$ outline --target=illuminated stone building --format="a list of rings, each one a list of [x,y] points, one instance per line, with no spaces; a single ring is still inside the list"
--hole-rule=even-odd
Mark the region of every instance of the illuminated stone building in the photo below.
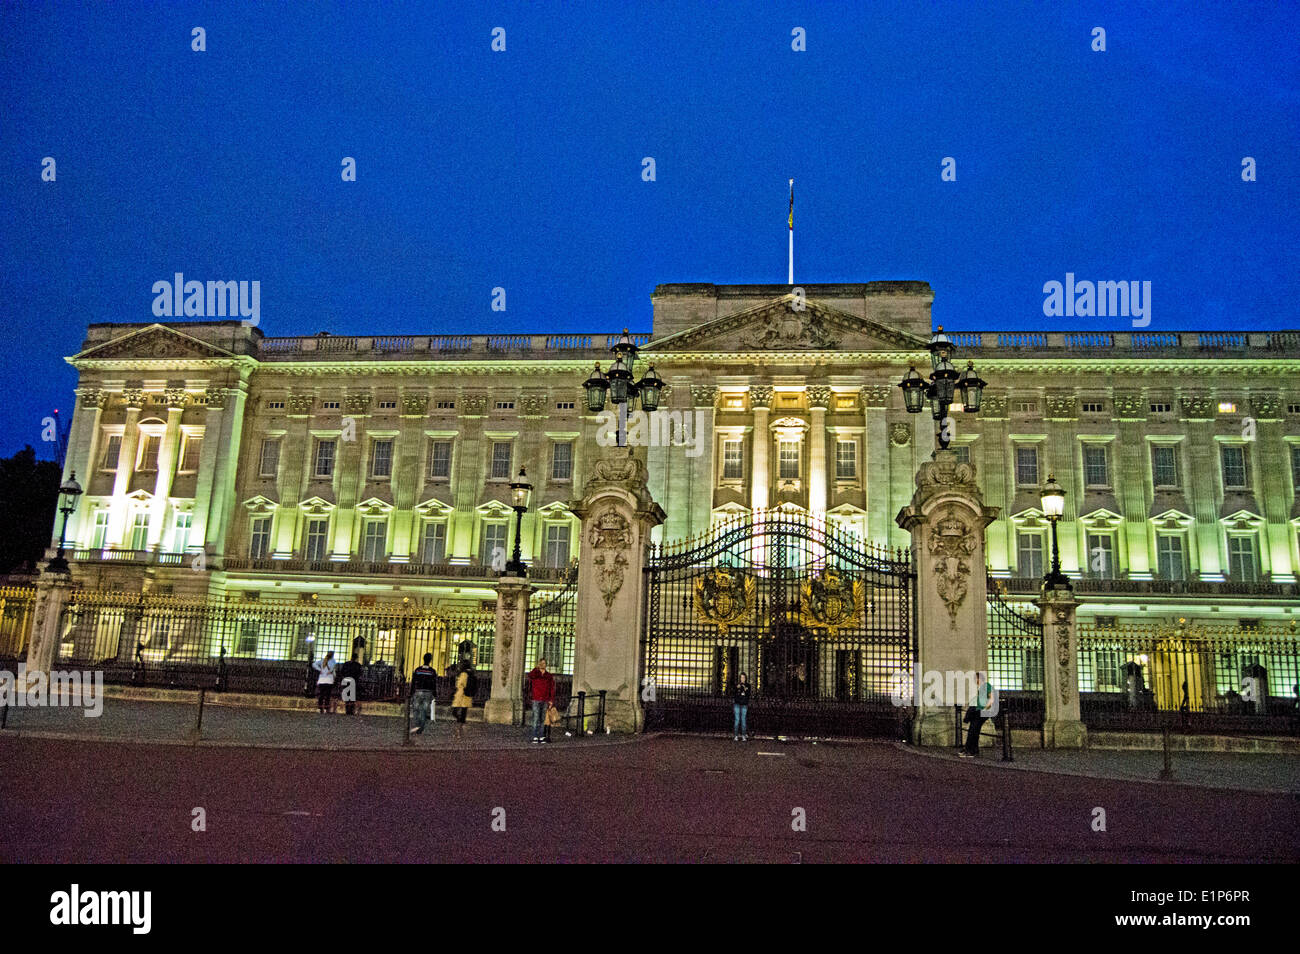
[[[67,531],[76,577],[82,586],[177,593],[299,595],[475,605],[494,598],[493,552],[515,543],[507,486],[523,466],[536,489],[523,525],[522,550],[534,579],[555,580],[578,551],[577,521],[569,509],[609,428],[584,408],[582,382],[596,361],[609,362],[610,331],[646,323],[635,315],[597,315],[601,333],[270,337],[237,321],[94,324],[72,362],[80,376],[66,464],[86,490]],[[1002,332],[963,318],[946,322],[961,362],[972,360],[989,385],[979,416],[955,412],[954,448],[976,465],[985,502],[1001,511],[986,531],[989,569],[1013,594],[1034,592],[1051,556],[1038,493],[1050,472],[1068,492],[1059,531],[1062,563],[1084,599],[1081,616],[1287,619],[1297,606],[1300,457],[1300,331]],[[933,292],[924,281],[805,286],[799,299],[786,286],[662,285],[654,291],[652,332],[634,337],[669,387],[654,427],[633,420],[630,441],[647,447],[652,492],[667,514],[663,539],[689,537],[734,514],[774,507],[806,511],[882,545],[909,545],[894,518],[912,497],[914,473],[936,444],[930,416],[906,414],[897,384],[910,365],[927,362]]]

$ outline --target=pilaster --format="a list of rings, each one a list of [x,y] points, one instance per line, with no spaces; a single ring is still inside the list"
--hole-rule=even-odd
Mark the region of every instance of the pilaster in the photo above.
[[[1087,729],[1081,718],[1080,699],[1078,688],[1076,611],[1078,603],[1070,586],[1058,588],[1044,588],[1035,603],[1040,608],[1043,625],[1043,659],[1045,712],[1044,731],[1044,748],[1083,749],[1087,744]]]
[[[500,724],[515,724],[521,721],[523,714],[522,683],[526,670],[524,657],[527,615],[532,586],[526,577],[504,575],[499,578],[497,586],[496,633],[492,679],[492,693],[485,706],[484,721]]]

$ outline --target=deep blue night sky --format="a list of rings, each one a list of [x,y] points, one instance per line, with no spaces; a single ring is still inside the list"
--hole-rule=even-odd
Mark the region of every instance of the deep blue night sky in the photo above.
[[[0,218],[6,231],[0,267],[7,397],[0,419],[0,454],[40,442],[40,420],[56,406],[70,413],[75,375],[62,359],[78,350],[88,322],[151,322],[152,284],[181,270],[189,278],[259,280],[264,334],[448,333],[649,330],[652,288],[663,282],[785,282],[787,177],[796,177],[796,282],[924,279],[935,287],[935,320],[954,330],[1044,329],[1042,284],[1073,271],[1082,279],[1152,281],[1152,331],[1295,327],[1300,252],[1296,234],[1300,5],[913,3],[763,5],[755,11],[733,4],[286,4],[262,1],[212,4],[7,4],[0,6]],[[1130,328],[1128,319],[1071,318],[1071,328]],[[357,159],[358,182],[340,180],[342,157]],[[1258,160],[1258,182],[1241,181],[1242,157]],[[956,157],[957,182],[940,181],[942,157]],[[807,52],[791,51],[791,28],[807,29]],[[1107,52],[1090,50],[1092,27],[1106,28]],[[41,181],[42,157],[56,158],[57,182]],[[493,287],[507,289],[507,312],[490,310]],[[191,51],[192,27],[205,27],[207,52]],[[644,156],[655,157],[658,181],[641,181]],[[506,52],[490,50],[495,26],[506,28]]]

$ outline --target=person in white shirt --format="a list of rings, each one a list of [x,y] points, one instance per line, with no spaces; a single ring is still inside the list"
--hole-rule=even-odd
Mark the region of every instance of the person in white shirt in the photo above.
[[[313,664],[313,668],[319,673],[317,683],[317,700],[319,712],[323,714],[327,713],[331,700],[335,678],[336,665],[333,651],[329,651],[324,658]]]

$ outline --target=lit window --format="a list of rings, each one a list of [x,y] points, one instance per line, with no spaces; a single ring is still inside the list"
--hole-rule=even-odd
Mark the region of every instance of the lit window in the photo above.
[[[492,448],[491,479],[509,479],[511,475],[511,457],[512,445],[508,442],[493,442]]]
[[[262,439],[259,460],[259,476],[265,478],[274,478],[277,472],[280,449],[280,439],[276,438]]]
[[[324,561],[327,557],[329,518],[314,518],[307,521],[305,544],[305,558],[310,561]]]
[[[450,441],[433,441],[430,445],[428,475],[430,479],[449,479],[451,466],[451,455],[452,445]]]
[[[259,560],[268,557],[272,520],[269,516],[253,519],[251,526],[250,545],[249,553],[250,559]]]
[[[857,441],[836,441],[836,478],[842,480],[849,480],[857,477]]]
[[[1017,447],[1015,460],[1016,476],[1016,485],[1031,487],[1039,485],[1038,451],[1036,447]]]
[[[551,478],[555,480],[568,480],[572,479],[573,455],[573,444],[568,442],[558,442],[553,445]]]
[[[736,480],[743,479],[743,439],[725,440],[723,444],[723,478],[729,480]]]
[[[544,561],[546,567],[560,568],[568,565],[570,557],[570,528],[568,524],[550,524],[546,526]]]
[[[108,525],[109,515],[109,511],[105,509],[96,510],[92,538],[90,543],[91,549],[101,549],[104,547]]]
[[[183,553],[187,550],[189,534],[192,526],[192,513],[185,512],[176,514],[174,526],[172,545],[172,552]]]
[[[133,520],[131,535],[131,550],[144,550],[147,545],[149,522],[149,515],[147,511],[136,511]]]
[[[1031,401],[1021,401],[1017,403],[1017,413],[1028,414],[1036,414],[1039,409],[1038,403]]]
[[[1245,488],[1247,484],[1246,457],[1244,445],[1226,445],[1221,448],[1221,454],[1224,484],[1224,488]]]
[[[314,465],[314,476],[321,478],[332,477],[334,468],[336,444],[335,440],[319,440],[317,444]]]
[[[1218,403],[1218,412],[1221,414],[1230,414],[1236,412],[1236,405],[1234,402],[1224,401]]]
[[[391,476],[392,467],[393,439],[377,439],[372,442],[372,457],[371,476],[375,478],[387,478]]]
[[[365,522],[364,529],[362,558],[363,562],[376,563],[382,562],[385,558],[386,530],[386,519],[373,519]]]
[[[1083,459],[1085,479],[1085,485],[1091,487],[1104,487],[1109,485],[1106,447],[1094,444],[1083,446]]]
[[[447,525],[445,521],[425,523],[421,549],[421,559],[423,563],[436,565],[445,563],[446,539]]]
[[[780,441],[779,446],[779,478],[784,479],[796,479],[800,476],[799,463],[799,443],[795,441]]]
[[[1019,533],[1017,539],[1018,575],[1023,578],[1038,578],[1044,576],[1044,561],[1043,538],[1042,533]]]

